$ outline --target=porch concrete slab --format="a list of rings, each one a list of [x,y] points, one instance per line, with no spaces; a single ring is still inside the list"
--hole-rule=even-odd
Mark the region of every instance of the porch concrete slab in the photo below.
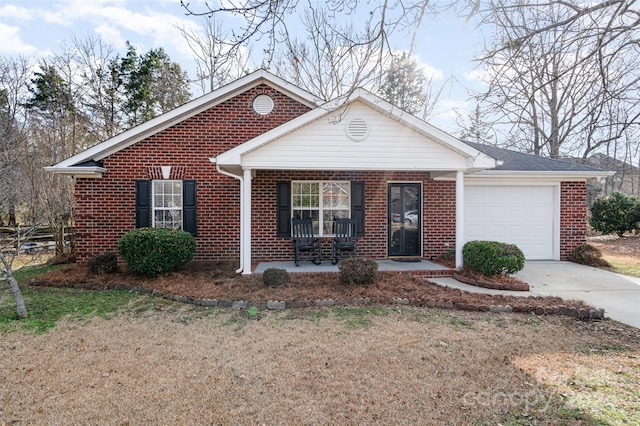
[[[328,258],[319,265],[316,265],[309,261],[300,261],[298,268],[293,261],[281,262],[260,262],[252,273],[262,273],[269,268],[277,268],[284,269],[291,273],[311,273],[334,272],[339,272],[339,263],[333,266]],[[433,271],[448,270],[449,268],[429,261],[423,260],[416,262],[404,262],[385,259],[383,260],[376,260],[379,266],[378,271],[385,271],[407,272],[411,271]]]
[[[554,296],[569,300],[581,300],[597,308],[605,308],[605,316],[625,324],[640,328],[640,278],[631,277],[571,262],[555,261],[527,261],[523,270],[513,276],[529,284],[530,292],[501,291],[482,288],[461,283],[452,278],[432,278],[428,280],[439,285],[460,289],[464,291],[487,294],[497,294],[519,296]]]

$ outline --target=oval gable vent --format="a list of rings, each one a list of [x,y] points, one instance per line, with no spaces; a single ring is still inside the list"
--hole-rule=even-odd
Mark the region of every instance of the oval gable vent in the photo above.
[[[267,115],[273,111],[274,107],[274,101],[270,96],[266,95],[260,95],[254,98],[253,105],[253,109],[257,114],[262,115]]]
[[[349,138],[355,141],[361,141],[367,137],[369,130],[368,123],[364,119],[360,118],[353,118],[347,123],[346,128],[346,132]]]

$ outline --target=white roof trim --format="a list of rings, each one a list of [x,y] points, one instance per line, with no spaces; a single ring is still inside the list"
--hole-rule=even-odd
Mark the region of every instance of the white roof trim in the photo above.
[[[103,174],[107,172],[106,168],[95,166],[86,166],[64,167],[58,167],[52,166],[50,167],[44,167],[45,171],[50,172],[55,174],[72,175],[76,177],[91,178],[97,178],[102,177]]]
[[[616,172],[604,171],[529,171],[497,170],[484,170],[477,172],[465,175],[465,182],[487,182],[493,180],[499,180],[504,182],[506,180],[517,180],[521,179],[535,181],[585,181],[589,179],[599,179],[614,175]],[[435,179],[439,180],[452,180],[452,176],[442,176]]]
[[[283,92],[309,107],[314,109],[322,101],[309,93],[290,83],[266,71],[261,69],[224,86],[168,112],[143,123],[75,155],[45,169],[55,173],[71,174],[80,168],[71,168],[75,165],[88,161],[98,161],[131,145],[225,101],[244,91],[263,83]]]
[[[470,168],[486,169],[496,167],[496,160],[464,143],[445,132],[396,107],[363,89],[357,89],[348,97],[344,97],[326,103],[294,119],[256,137],[217,156],[216,160],[218,164],[225,166],[242,166],[242,156],[308,124],[317,119],[343,109],[347,109],[350,104],[358,100],[378,111],[389,116],[421,134],[429,137],[438,143],[468,158]]]

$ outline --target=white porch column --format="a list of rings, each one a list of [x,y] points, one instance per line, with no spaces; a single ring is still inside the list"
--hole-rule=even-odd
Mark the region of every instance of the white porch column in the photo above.
[[[455,244],[455,263],[456,269],[462,268],[463,264],[462,250],[464,242],[464,173],[461,169],[456,172],[456,207],[455,224],[456,222],[455,231],[456,235]]]
[[[252,270],[251,241],[252,231],[251,233],[252,224],[251,211],[252,173],[252,169],[243,169],[243,185],[241,196],[242,219],[241,224],[242,230],[241,237],[242,239],[241,244],[243,267],[244,265],[243,275],[247,275],[251,274]]]

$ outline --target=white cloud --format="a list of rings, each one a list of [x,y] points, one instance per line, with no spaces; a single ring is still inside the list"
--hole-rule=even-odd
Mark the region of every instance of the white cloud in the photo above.
[[[0,18],[4,18],[20,20],[26,21],[34,18],[33,12],[28,9],[23,7],[19,7],[11,4],[8,4],[0,7]]]
[[[191,28],[195,27],[196,23],[183,17],[184,12],[177,1],[167,2],[127,2],[123,0],[67,0],[56,4],[53,9],[47,10],[40,8],[38,14],[45,22],[61,26],[75,28],[82,24],[95,26],[93,30],[109,43],[118,49],[124,48],[124,41],[129,40],[140,50],[148,50],[154,48],[163,47],[168,51],[175,51],[182,55],[192,55],[187,45],[176,26]],[[158,12],[158,10],[169,10],[170,13]]]
[[[419,68],[423,70],[424,74],[433,80],[443,80],[444,78],[444,73],[442,70],[432,66],[429,64],[422,62],[417,63],[419,64]]]
[[[0,39],[3,41],[0,44],[0,53],[13,54],[23,54],[27,55],[35,53],[37,51],[36,47],[23,41],[20,35],[20,29],[17,27],[6,25],[0,22]]]
[[[95,31],[105,43],[115,46],[120,47],[125,45],[125,41],[122,36],[119,30],[109,25],[103,24],[95,28]]]

